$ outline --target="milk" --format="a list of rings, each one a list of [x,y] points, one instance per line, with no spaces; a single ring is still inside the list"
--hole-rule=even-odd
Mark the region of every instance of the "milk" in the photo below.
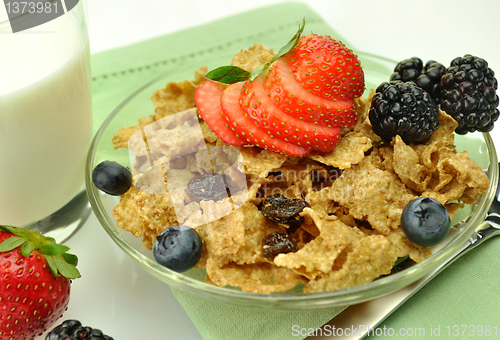
[[[92,115],[89,44],[86,31],[81,29],[81,24],[70,12],[57,19],[28,31],[13,34],[9,29],[0,30],[0,223],[22,226],[38,221],[61,208],[83,188],[84,178],[84,163],[92,135]]]

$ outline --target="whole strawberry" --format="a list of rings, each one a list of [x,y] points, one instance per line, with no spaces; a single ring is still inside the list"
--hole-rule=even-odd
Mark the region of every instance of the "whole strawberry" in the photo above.
[[[57,244],[54,239],[46,237],[35,231],[9,226],[0,226],[0,340],[28,340],[40,335],[60,318],[66,310],[69,300],[71,279],[78,278],[80,274],[76,267],[78,261],[76,256],[68,253],[69,247]]]

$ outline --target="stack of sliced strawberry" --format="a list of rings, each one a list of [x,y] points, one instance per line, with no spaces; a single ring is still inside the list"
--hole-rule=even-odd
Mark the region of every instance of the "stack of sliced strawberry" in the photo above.
[[[353,126],[356,122],[356,115],[353,105],[354,98],[361,96],[364,90],[364,74],[357,57],[341,43],[328,36],[316,35],[299,36],[291,49],[271,62],[269,68],[252,79],[226,84],[212,80],[205,81],[198,88],[195,94],[195,101],[201,116],[218,137],[227,144],[241,146],[253,146],[293,156],[304,156],[313,151],[328,151],[333,150],[340,139],[341,128]]]

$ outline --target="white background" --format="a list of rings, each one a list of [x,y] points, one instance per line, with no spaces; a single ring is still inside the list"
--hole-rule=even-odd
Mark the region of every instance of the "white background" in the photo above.
[[[419,55],[424,61],[433,59],[446,64],[454,58],[468,53],[484,57],[491,67],[500,74],[500,47],[498,36],[500,32],[500,2],[485,0],[436,0],[414,1],[390,0],[369,1],[355,0],[310,0],[305,2],[331,26],[349,41],[351,48],[399,60]],[[176,339],[202,339],[188,317],[164,284],[150,276],[123,254],[102,229],[92,214],[85,226],[67,243],[80,258],[80,267],[83,277],[73,283],[70,307],[64,318],[78,318],[85,324],[99,328],[115,338],[122,340],[163,338]],[[88,0],[88,12],[91,49],[93,53],[120,46],[201,24],[247,10],[279,2],[272,0],[239,1],[233,0],[153,0],[143,1],[121,0]],[[500,122],[492,134],[496,144],[500,146]]]

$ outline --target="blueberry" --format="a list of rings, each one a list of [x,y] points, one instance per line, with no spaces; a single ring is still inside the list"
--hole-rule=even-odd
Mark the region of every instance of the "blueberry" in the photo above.
[[[153,253],[156,261],[160,264],[168,268],[177,272],[183,272],[188,270],[197,264],[201,257],[203,248],[202,240],[196,231],[190,227],[186,226],[171,226],[163,231],[157,238],[153,247]]]
[[[408,239],[415,244],[422,246],[433,246],[443,241],[447,235],[451,225],[449,214],[444,206],[435,199],[427,197],[420,197],[409,202],[402,211],[401,222],[403,230]]]
[[[92,179],[95,186],[100,190],[108,194],[118,196],[123,194],[128,191],[132,184],[132,176],[130,170],[116,162],[112,161],[103,161],[94,168],[92,175]]]

